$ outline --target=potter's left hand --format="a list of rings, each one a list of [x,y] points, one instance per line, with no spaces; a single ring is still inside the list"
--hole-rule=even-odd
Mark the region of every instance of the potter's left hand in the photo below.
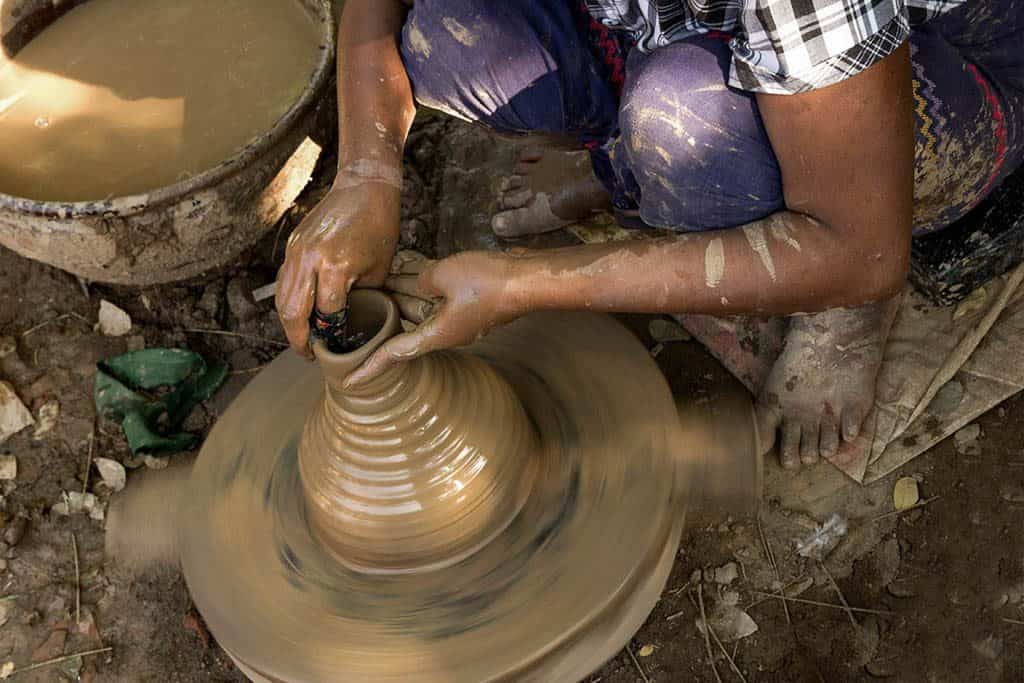
[[[395,293],[404,314],[416,309],[415,301],[433,302],[432,314],[413,331],[398,335],[387,342],[348,378],[347,384],[354,385],[370,380],[395,363],[408,360],[433,351],[469,344],[499,325],[512,321],[526,312],[520,298],[512,291],[514,259],[502,254],[472,250],[438,261],[422,261],[411,268],[420,271],[418,276],[399,274],[388,279],[387,286]]]

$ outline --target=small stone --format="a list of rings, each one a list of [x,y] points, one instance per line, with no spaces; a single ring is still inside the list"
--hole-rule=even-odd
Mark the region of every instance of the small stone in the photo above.
[[[146,455],[144,458],[144,464],[149,469],[158,470],[162,470],[167,468],[169,464],[169,458]]]
[[[94,464],[99,472],[103,482],[111,491],[118,492],[124,489],[126,482],[126,474],[125,467],[120,463],[114,460],[107,458],[95,458]]]
[[[708,613],[708,624],[722,643],[733,642],[749,636],[758,631],[757,623],[743,610],[735,606],[720,603]],[[705,632],[705,625],[702,618],[697,618],[696,623],[697,628],[703,635]]]
[[[76,491],[72,491],[63,493],[64,499],[51,507],[51,512],[55,514],[63,516],[87,513],[91,515],[93,511],[97,506],[97,500],[95,495],[91,493],[83,493]]]
[[[124,311],[115,305],[103,299],[100,303],[98,318],[95,330],[106,336],[117,337],[123,336],[129,333],[132,328],[132,321],[129,315]]]
[[[655,647],[651,644],[643,645],[637,653],[639,657],[648,657],[652,655],[655,651]]]
[[[11,481],[17,478],[17,461],[15,456],[11,455],[2,455],[0,458],[0,481]]]
[[[713,582],[723,585],[729,585],[739,577],[739,569],[737,563],[733,562],[728,563],[715,569],[713,573]]]
[[[0,336],[0,360],[14,353],[17,349],[16,341],[11,336]]]
[[[17,516],[6,525],[3,532],[3,540],[9,546],[13,547],[20,543],[26,532],[28,524],[28,519],[23,516]]]
[[[6,382],[0,381],[0,443],[4,442],[13,435],[34,424],[35,420],[24,404],[16,394],[13,387]]]
[[[39,409],[36,427],[33,433],[33,440],[39,440],[53,430],[56,426],[60,411],[60,404],[55,399],[47,402]]]
[[[896,483],[894,487],[893,494],[894,506],[897,511],[901,511],[911,509],[919,503],[920,499],[919,486],[917,480],[912,477],[901,477]]]
[[[15,666],[13,661],[6,661],[0,668],[0,680],[5,680],[9,678],[15,671]]]
[[[965,426],[954,434],[954,439],[956,450],[960,455],[971,456],[975,456],[980,455],[981,449],[977,442],[981,434],[981,427],[976,423]]]

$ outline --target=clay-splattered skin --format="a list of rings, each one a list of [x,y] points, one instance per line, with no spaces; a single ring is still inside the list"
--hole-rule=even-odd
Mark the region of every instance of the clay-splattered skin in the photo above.
[[[390,340],[348,379],[353,383],[365,381],[393,363],[440,349],[467,344],[496,326],[536,309],[731,315],[787,315],[846,307],[864,307],[850,316],[870,322],[856,327],[881,348],[886,330],[883,312],[903,285],[909,260],[913,187],[913,132],[908,51],[905,45],[879,64],[835,86],[793,96],[758,95],[758,105],[781,168],[787,210],[737,229],[679,236],[629,244],[607,244],[511,254],[466,252],[427,267],[416,279],[400,278],[390,283],[401,292],[438,302],[433,315],[415,331]],[[379,285],[383,281],[397,236],[399,191],[388,183],[368,181],[347,191],[342,202],[333,192],[297,230],[284,265],[278,301],[288,336],[296,350],[306,354],[307,322],[314,299],[325,313],[341,307],[352,284]],[[401,26],[403,3],[364,2],[348,2],[342,22],[339,62],[343,166],[361,158],[400,163],[400,149],[412,117],[413,103],[394,39]],[[770,377],[760,401],[770,434],[781,421],[785,465],[799,464],[792,444],[806,441],[805,463],[834,448],[831,434],[857,431],[843,428],[846,406],[869,406],[877,363],[821,400],[812,381],[788,382],[788,377],[808,369],[793,368],[780,387]],[[837,344],[823,344],[817,350],[822,367],[842,364],[847,355]],[[391,135],[380,138],[374,123],[379,121]]]

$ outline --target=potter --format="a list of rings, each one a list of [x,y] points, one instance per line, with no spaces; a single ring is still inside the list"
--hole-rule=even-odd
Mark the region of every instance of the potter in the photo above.
[[[783,466],[810,464],[863,436],[881,357],[907,271],[911,235],[944,228],[978,203],[1024,160],[1024,60],[1017,45],[1024,17],[1018,0],[857,2],[817,0],[796,10],[763,0],[724,2],[529,2],[350,0],[341,16],[338,64],[340,162],[335,188],[293,233],[280,277],[277,305],[292,346],[306,355],[309,313],[343,309],[350,288],[383,286],[398,238],[402,152],[417,106],[433,108],[505,133],[546,135],[546,149],[526,151],[503,183],[494,230],[507,238],[557,228],[598,211],[610,211],[625,227],[674,229],[676,236],[647,241],[643,247],[606,244],[510,254],[465,252],[426,268],[408,292],[439,304],[426,324],[383,345],[350,380],[365,381],[395,363],[466,343],[533,310],[673,313],[757,395],[765,448],[778,438]],[[589,150],[590,168],[560,158],[556,145]]]

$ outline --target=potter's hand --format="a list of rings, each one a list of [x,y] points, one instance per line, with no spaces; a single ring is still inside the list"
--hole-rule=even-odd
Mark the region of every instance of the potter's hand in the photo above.
[[[406,317],[417,318],[415,301],[434,303],[431,315],[414,331],[396,336],[382,346],[357,370],[348,378],[347,384],[355,385],[375,377],[394,363],[411,359],[433,351],[469,344],[495,327],[513,320],[527,312],[519,297],[513,290],[513,259],[503,255],[487,252],[465,252],[437,262],[422,262],[419,275],[397,275],[388,279],[387,285],[394,293]]]
[[[384,282],[397,244],[400,216],[400,191],[390,179],[379,181],[342,172],[332,189],[294,231],[289,240],[285,261],[280,272],[276,299],[279,315],[292,348],[303,356],[312,357],[308,345],[310,316],[314,305],[322,313],[332,313],[344,309],[349,290],[354,286],[381,286]]]

